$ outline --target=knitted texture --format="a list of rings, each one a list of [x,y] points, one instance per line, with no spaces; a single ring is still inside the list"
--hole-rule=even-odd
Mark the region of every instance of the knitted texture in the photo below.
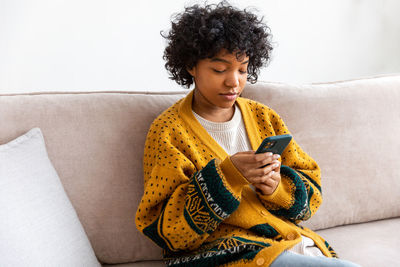
[[[322,203],[320,170],[317,164],[292,140],[282,155],[281,182],[273,194],[267,196],[256,193],[249,187],[249,183],[235,167],[231,161],[229,156],[207,132],[194,117],[191,108],[193,91],[156,118],[150,128],[146,139],[143,163],[144,173],[144,193],[136,214],[136,226],[144,234],[164,249],[164,258],[168,266],[253,266],[260,257],[267,267],[282,252],[292,247],[301,240],[302,235],[311,238],[322,252],[328,257],[337,256],[325,240],[306,227],[299,227],[298,223],[311,217]],[[237,103],[241,111],[251,146],[255,150],[265,137],[290,133],[283,121],[276,112],[264,105],[248,99],[238,98]]]
[[[212,233],[217,228],[218,224],[228,217],[239,205],[239,201],[226,189],[220,178],[220,172],[218,172],[218,167],[215,163],[215,159],[209,162],[202,170],[194,175],[189,184],[185,204],[184,215],[186,220],[192,228],[197,234]]]
[[[230,156],[238,152],[252,150],[248,139],[246,130],[239,107],[235,106],[234,114],[231,120],[226,122],[212,122],[205,119],[193,112],[194,115],[199,122],[206,130],[210,135]]]
[[[255,256],[262,249],[271,246],[268,243],[258,242],[239,237],[231,237],[229,238],[224,238],[216,240],[211,243],[205,243],[201,250],[190,253],[183,253],[176,255],[165,255],[165,261],[168,266],[185,266],[192,267],[217,266],[229,262],[247,262]]]
[[[279,234],[272,226],[267,223],[263,224],[256,225],[250,228],[250,230],[254,231],[256,233],[260,236],[263,236],[268,238],[277,239],[277,238]]]

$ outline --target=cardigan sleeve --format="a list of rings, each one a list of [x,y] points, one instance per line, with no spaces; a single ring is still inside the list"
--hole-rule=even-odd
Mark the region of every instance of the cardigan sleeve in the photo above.
[[[258,192],[258,196],[266,208],[273,214],[287,219],[296,223],[309,219],[315,213],[322,203],[321,178],[320,168],[314,160],[301,149],[293,138],[281,156],[281,181],[274,193],[270,195],[264,195]],[[273,130],[276,135],[290,133],[282,119],[275,111],[271,110],[269,117]]]
[[[157,131],[151,129],[147,138],[144,156],[144,193],[136,214],[136,225],[139,230],[161,247],[170,251],[197,249],[204,241],[218,226],[224,220],[239,206],[243,186],[248,183],[247,181],[234,166],[228,157],[222,161],[217,159],[211,159],[206,166],[198,171],[192,161],[163,137],[155,136]],[[161,155],[156,151],[162,151]]]

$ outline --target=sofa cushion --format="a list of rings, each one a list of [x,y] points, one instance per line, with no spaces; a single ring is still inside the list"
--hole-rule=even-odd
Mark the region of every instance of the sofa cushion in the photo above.
[[[57,174],[48,158],[43,137],[40,129],[34,128],[27,133],[8,143],[0,145],[0,253],[2,266],[85,266],[92,267],[100,265],[96,258],[93,250],[74,209],[65,192]]]
[[[324,201],[319,210],[305,225],[315,229],[321,229],[346,224],[357,223],[400,216],[400,174],[399,170],[400,154],[400,76],[390,76],[339,82],[303,85],[276,83],[259,83],[245,89],[244,96],[257,100],[268,105],[279,113],[293,134],[294,138],[305,151],[318,162],[322,171],[322,192]]]
[[[147,131],[154,118],[163,110],[185,95],[181,92],[152,94],[142,93],[117,92],[103,93],[81,93],[46,93],[0,96],[0,125],[8,125],[0,128],[0,143],[6,142],[34,127],[40,127],[45,137],[49,156],[84,227],[98,259],[103,263],[119,263],[153,259],[161,259],[161,249],[136,230],[135,213],[143,192],[142,156]]]
[[[329,229],[321,230],[316,232],[324,237],[335,250],[340,258],[351,261],[365,267],[374,267],[379,266],[392,267],[396,267],[400,266],[400,259],[398,253],[398,249],[400,246],[400,237],[398,229],[400,224],[400,218],[389,219],[365,223],[334,227]],[[143,261],[139,262],[114,265],[103,265],[103,267],[159,267],[166,266],[163,261]]]
[[[365,223],[342,226],[332,228],[318,231],[318,234],[324,237],[335,250],[340,258],[352,261],[357,263],[364,267],[374,267],[379,266],[392,267],[396,267],[400,266],[400,258],[399,254],[400,242],[400,235],[399,230],[400,222],[400,218],[393,218]]]

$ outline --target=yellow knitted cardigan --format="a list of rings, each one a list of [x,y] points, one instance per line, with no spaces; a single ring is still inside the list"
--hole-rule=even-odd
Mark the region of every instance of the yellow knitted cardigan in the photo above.
[[[301,241],[301,235],[311,238],[327,257],[337,257],[335,252],[328,243],[313,231],[298,225],[300,221],[309,219],[316,211],[322,203],[320,172],[318,165],[292,140],[281,157],[281,183],[272,195],[266,196],[254,192],[247,181],[236,168],[225,151],[207,132],[194,117],[191,109],[193,96],[193,91],[157,117],[151,126],[146,139],[143,163],[144,171],[144,193],[136,214],[136,225],[139,230],[162,248],[165,262],[169,266],[269,266],[278,255]],[[238,98],[237,103],[242,113],[244,122],[251,146],[255,150],[265,137],[290,133],[283,121],[275,111],[260,103],[244,98]]]

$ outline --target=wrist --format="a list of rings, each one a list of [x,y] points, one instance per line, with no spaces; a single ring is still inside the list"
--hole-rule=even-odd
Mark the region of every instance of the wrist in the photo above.
[[[275,194],[278,190],[278,189],[280,182],[278,182],[274,188],[270,188],[272,187],[261,183],[253,184],[257,193],[263,196],[271,196]]]

